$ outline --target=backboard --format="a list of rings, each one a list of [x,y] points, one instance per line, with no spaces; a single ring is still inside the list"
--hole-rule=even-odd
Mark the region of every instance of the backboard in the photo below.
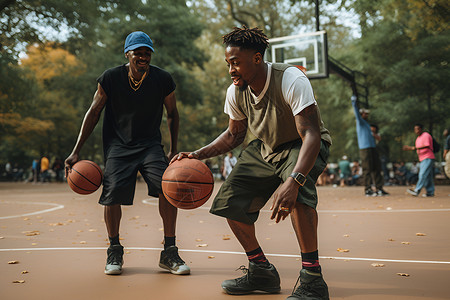
[[[318,32],[308,33],[290,36],[280,37],[269,39],[269,47],[266,51],[265,60],[274,63],[285,63],[294,65],[306,71],[307,77],[311,79],[328,78],[328,63],[327,40],[326,31],[316,31]]]

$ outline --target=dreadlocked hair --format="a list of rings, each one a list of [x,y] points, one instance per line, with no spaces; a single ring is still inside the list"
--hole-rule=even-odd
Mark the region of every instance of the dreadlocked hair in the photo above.
[[[263,55],[266,49],[269,45],[268,39],[266,35],[259,29],[257,27],[249,29],[247,26],[243,25],[243,28],[234,27],[234,30],[227,34],[223,36],[223,43],[227,46],[240,47],[244,49],[251,49],[255,50]]]

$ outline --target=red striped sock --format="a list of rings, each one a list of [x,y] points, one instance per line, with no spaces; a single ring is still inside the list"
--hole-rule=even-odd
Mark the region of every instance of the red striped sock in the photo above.
[[[262,250],[261,247],[258,247],[258,248],[252,251],[246,253],[248,257],[249,261],[253,262],[257,264],[266,264],[268,265],[269,263]]]
[[[310,271],[320,273],[321,270],[319,262],[318,251],[316,250],[317,251],[306,253],[301,253],[302,261],[302,267]]]

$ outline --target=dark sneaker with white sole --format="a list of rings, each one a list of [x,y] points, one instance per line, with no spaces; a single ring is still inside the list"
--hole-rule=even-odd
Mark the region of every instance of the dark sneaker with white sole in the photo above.
[[[120,245],[110,245],[108,249],[107,250],[107,255],[108,255],[104,273],[108,275],[119,275],[122,273],[123,257],[124,252],[123,250],[123,246],[119,244]]]
[[[329,300],[329,296],[327,284],[325,282],[321,273],[317,273],[303,269],[302,269],[298,280],[296,284],[300,281],[300,285],[295,289],[291,296],[290,296],[285,300],[299,300],[297,299],[306,300]]]
[[[378,189],[376,193],[378,197],[379,196],[386,196],[391,195],[383,189]]]
[[[161,252],[160,260],[159,265],[162,268],[168,270],[173,274],[178,275],[185,275],[190,274],[190,269],[186,264],[180,257],[178,253],[178,248],[175,246],[171,246]]]
[[[280,278],[278,273],[275,267],[271,263],[267,266],[263,266],[249,261],[249,269],[245,268],[245,266],[241,266],[238,270],[242,270],[245,274],[244,276],[234,279],[222,281],[222,289],[228,294],[234,295],[238,295],[249,294],[256,291],[260,291],[268,293],[279,293],[281,288],[280,287]]]

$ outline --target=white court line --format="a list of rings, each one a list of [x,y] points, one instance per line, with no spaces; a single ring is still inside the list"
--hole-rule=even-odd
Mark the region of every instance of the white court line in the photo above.
[[[53,208],[37,211],[35,212],[22,214],[18,215],[6,216],[0,217],[0,219],[8,219],[20,217],[28,216],[46,213],[64,208],[64,205],[56,204],[52,203],[32,202],[14,201],[16,202],[10,201],[1,201],[0,204],[4,203],[23,204],[39,205],[43,205],[54,206]]]
[[[450,261],[436,261],[414,260],[385,259],[381,258],[368,258],[344,257],[320,256],[321,259],[341,260],[352,261],[370,261],[383,262],[406,263],[433,264],[450,264]],[[74,250],[106,250],[106,247],[62,247],[60,248],[26,248],[4,249],[0,249],[0,252],[6,252],[29,251],[51,251]],[[244,255],[244,252],[230,251],[206,250],[180,249],[178,250],[181,252],[208,253],[221,254]],[[162,248],[131,247],[125,247],[124,250],[140,250],[161,251],[164,249]],[[300,255],[284,254],[275,254],[265,253],[266,256],[278,257],[293,258],[300,258]]]
[[[416,212],[446,212],[450,211],[450,208],[444,208],[440,209],[390,209],[380,210],[382,209],[376,210],[363,210],[365,209],[359,210],[318,210],[319,213],[359,213],[393,213]],[[141,201],[145,204],[157,206],[158,205],[157,200],[159,199],[153,198],[148,198],[150,199],[145,199]],[[210,210],[210,207],[204,207],[202,206],[196,209]],[[269,213],[273,212],[270,210],[262,210],[259,212]]]

